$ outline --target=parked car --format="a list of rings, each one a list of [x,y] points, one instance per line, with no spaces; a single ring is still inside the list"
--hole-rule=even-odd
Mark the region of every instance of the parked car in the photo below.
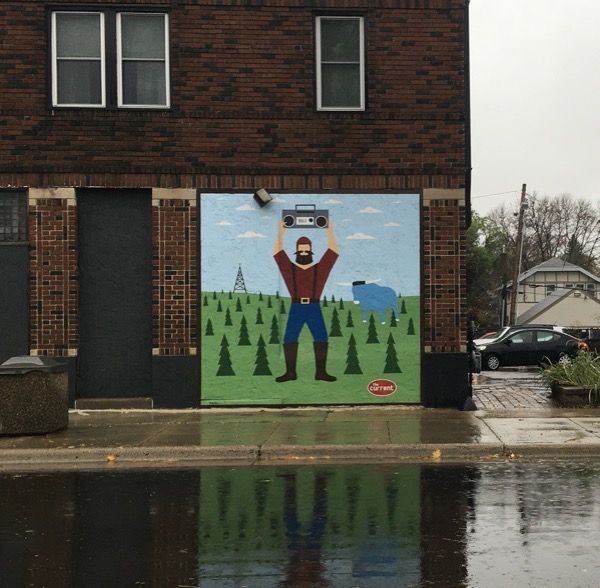
[[[478,345],[477,348],[482,354],[483,369],[496,370],[503,366],[519,366],[536,365],[546,362],[567,362],[574,357],[581,346],[581,340],[554,328],[541,328],[535,325],[534,327],[508,328],[500,337]]]
[[[529,328],[537,328],[550,329],[559,332],[565,332],[564,327],[555,325],[545,324],[540,324],[538,325],[530,326],[518,325],[506,326],[495,332],[489,332],[474,340],[475,345],[482,345],[495,341],[499,340],[504,337],[507,333]]]

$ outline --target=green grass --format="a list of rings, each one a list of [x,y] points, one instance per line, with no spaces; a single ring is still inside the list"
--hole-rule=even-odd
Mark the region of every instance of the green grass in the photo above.
[[[279,340],[282,341],[288,315],[279,313],[281,299],[289,313],[290,298],[271,295],[272,308],[268,308],[269,295],[264,294],[261,302],[258,294],[234,294],[230,300],[228,293],[217,293],[217,299],[213,299],[213,292],[202,292],[200,297],[201,329],[200,357],[201,365],[201,400],[203,405],[246,405],[355,404],[416,403],[420,402],[420,297],[404,297],[407,313],[399,314],[397,327],[390,327],[390,310],[383,326],[377,314],[375,320],[379,343],[367,344],[368,322],[362,322],[359,307],[350,301],[343,301],[343,310],[338,300],[321,309],[329,332],[334,307],[338,311],[342,336],[329,338],[328,372],[339,379],[335,382],[314,381],[313,339],[305,326],[300,336],[297,371],[299,380],[277,384],[274,378],[285,372],[282,344],[269,344],[272,317],[276,314],[279,324]],[[265,339],[268,362],[272,375],[254,376],[257,342],[260,334]],[[375,397],[366,388],[372,380],[381,378],[392,380],[397,384],[397,391],[389,397]],[[348,343],[351,333],[355,336],[359,361],[363,374],[345,374]],[[217,376],[222,336],[227,336],[234,376]],[[390,332],[394,337],[395,347],[402,373],[385,374],[387,342]],[[251,346],[238,346],[241,317],[246,319]],[[407,335],[409,318],[413,319],[415,335]],[[354,327],[346,327],[348,309],[352,314]],[[205,336],[208,319],[212,324],[214,335]],[[225,327],[225,318],[228,307],[233,325]],[[256,324],[257,308],[261,310],[263,324]],[[219,299],[222,306],[222,312],[216,312]],[[236,311],[238,297],[241,305],[241,312]]]

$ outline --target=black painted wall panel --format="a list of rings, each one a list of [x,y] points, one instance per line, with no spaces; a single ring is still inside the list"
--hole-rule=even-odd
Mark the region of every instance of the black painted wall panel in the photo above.
[[[464,405],[469,392],[468,383],[468,355],[464,353],[424,353],[422,357],[422,405],[431,408],[455,408],[462,409]]]
[[[112,398],[150,396],[152,388],[152,265],[151,190],[120,190],[84,189],[77,191],[79,242],[80,302],[80,341],[77,392],[78,397],[97,398]]]
[[[29,355],[29,324],[28,301],[28,280],[29,262],[28,242],[16,244],[0,244],[0,363],[13,356]]]

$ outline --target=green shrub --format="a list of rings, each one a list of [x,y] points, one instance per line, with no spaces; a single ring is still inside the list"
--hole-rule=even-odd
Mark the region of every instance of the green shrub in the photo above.
[[[541,377],[544,383],[550,388],[554,385],[573,386],[584,388],[590,391],[590,396],[598,397],[600,389],[600,355],[584,351],[580,351],[572,361],[567,363],[562,363],[550,364],[542,369],[541,373]]]

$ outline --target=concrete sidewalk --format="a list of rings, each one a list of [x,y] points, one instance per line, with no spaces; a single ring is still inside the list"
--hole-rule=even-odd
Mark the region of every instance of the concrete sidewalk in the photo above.
[[[0,437],[0,471],[85,468],[171,467],[231,464],[259,465],[264,464],[347,463],[402,462],[406,461],[455,462],[518,459],[570,459],[600,457],[600,411],[593,409],[560,409],[466,413],[454,410],[426,409],[415,407],[329,408],[318,409],[209,409],[189,411],[71,411],[69,428],[53,434],[23,437]]]

